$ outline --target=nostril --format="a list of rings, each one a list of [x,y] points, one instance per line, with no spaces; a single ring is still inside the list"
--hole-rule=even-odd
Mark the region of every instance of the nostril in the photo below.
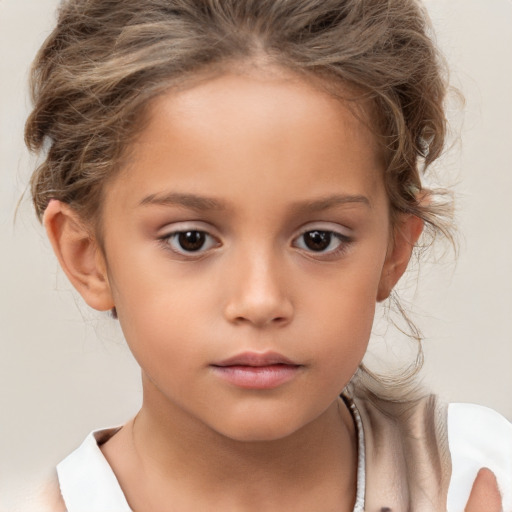
[[[271,304],[253,303],[249,301],[233,301],[225,307],[224,314],[227,320],[233,323],[240,324],[251,324],[258,327],[271,326],[283,326],[290,322],[293,315],[293,307],[286,301]]]
[[[290,318],[285,316],[281,316],[269,319],[262,316],[258,317],[254,315],[240,316],[232,319],[233,322],[240,324],[244,323],[253,324],[257,326],[273,325],[278,326],[283,325],[289,322]]]

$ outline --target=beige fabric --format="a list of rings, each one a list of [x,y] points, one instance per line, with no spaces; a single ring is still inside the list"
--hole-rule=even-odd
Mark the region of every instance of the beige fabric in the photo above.
[[[440,403],[436,397],[431,395],[411,401],[399,403],[379,399],[368,392],[352,392],[353,398],[362,420],[365,438],[366,466],[366,483],[365,512],[441,512],[446,511],[447,496],[451,473],[451,462],[448,444],[447,425],[447,406]]]

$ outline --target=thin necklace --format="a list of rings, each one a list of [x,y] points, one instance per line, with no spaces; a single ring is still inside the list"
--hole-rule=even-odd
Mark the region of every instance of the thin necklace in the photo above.
[[[357,438],[358,457],[357,468],[356,499],[353,512],[364,512],[366,479],[365,474],[365,447],[364,432],[360,414],[353,400],[345,390],[341,396],[342,400],[345,402],[352,417],[356,428]]]

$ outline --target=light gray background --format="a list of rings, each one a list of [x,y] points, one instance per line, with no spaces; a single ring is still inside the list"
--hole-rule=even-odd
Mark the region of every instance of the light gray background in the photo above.
[[[16,223],[13,214],[35,163],[22,144],[23,123],[29,109],[26,84],[29,64],[53,22],[56,0],[0,0],[0,435],[0,510],[10,510],[14,484],[28,484],[70,452],[94,428],[122,423],[136,412],[141,400],[138,371],[113,320],[91,313],[82,306],[60,271],[27,199],[21,202]],[[452,71],[452,81],[466,96],[464,115],[454,102],[449,109],[455,135],[452,149],[436,167],[442,182],[455,185],[461,242],[458,264],[449,253],[442,264],[423,264],[417,286],[414,272],[402,288],[414,317],[426,336],[424,382],[449,400],[475,402],[493,407],[512,420],[512,215],[512,167],[510,153],[512,146],[512,2],[508,0],[427,0],[427,4]],[[392,359],[401,360],[409,345],[381,320],[376,324],[372,352],[380,356],[386,347]]]

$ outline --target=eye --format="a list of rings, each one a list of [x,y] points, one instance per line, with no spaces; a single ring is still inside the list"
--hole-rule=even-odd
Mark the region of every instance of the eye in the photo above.
[[[349,237],[337,232],[326,230],[311,230],[305,232],[298,237],[295,242],[294,245],[300,249],[317,253],[329,253],[331,254],[336,253],[344,248],[350,241]]]
[[[178,231],[165,236],[161,239],[174,251],[180,254],[201,253],[206,251],[218,245],[218,242],[209,234],[203,231],[190,229],[192,230],[188,230]]]

